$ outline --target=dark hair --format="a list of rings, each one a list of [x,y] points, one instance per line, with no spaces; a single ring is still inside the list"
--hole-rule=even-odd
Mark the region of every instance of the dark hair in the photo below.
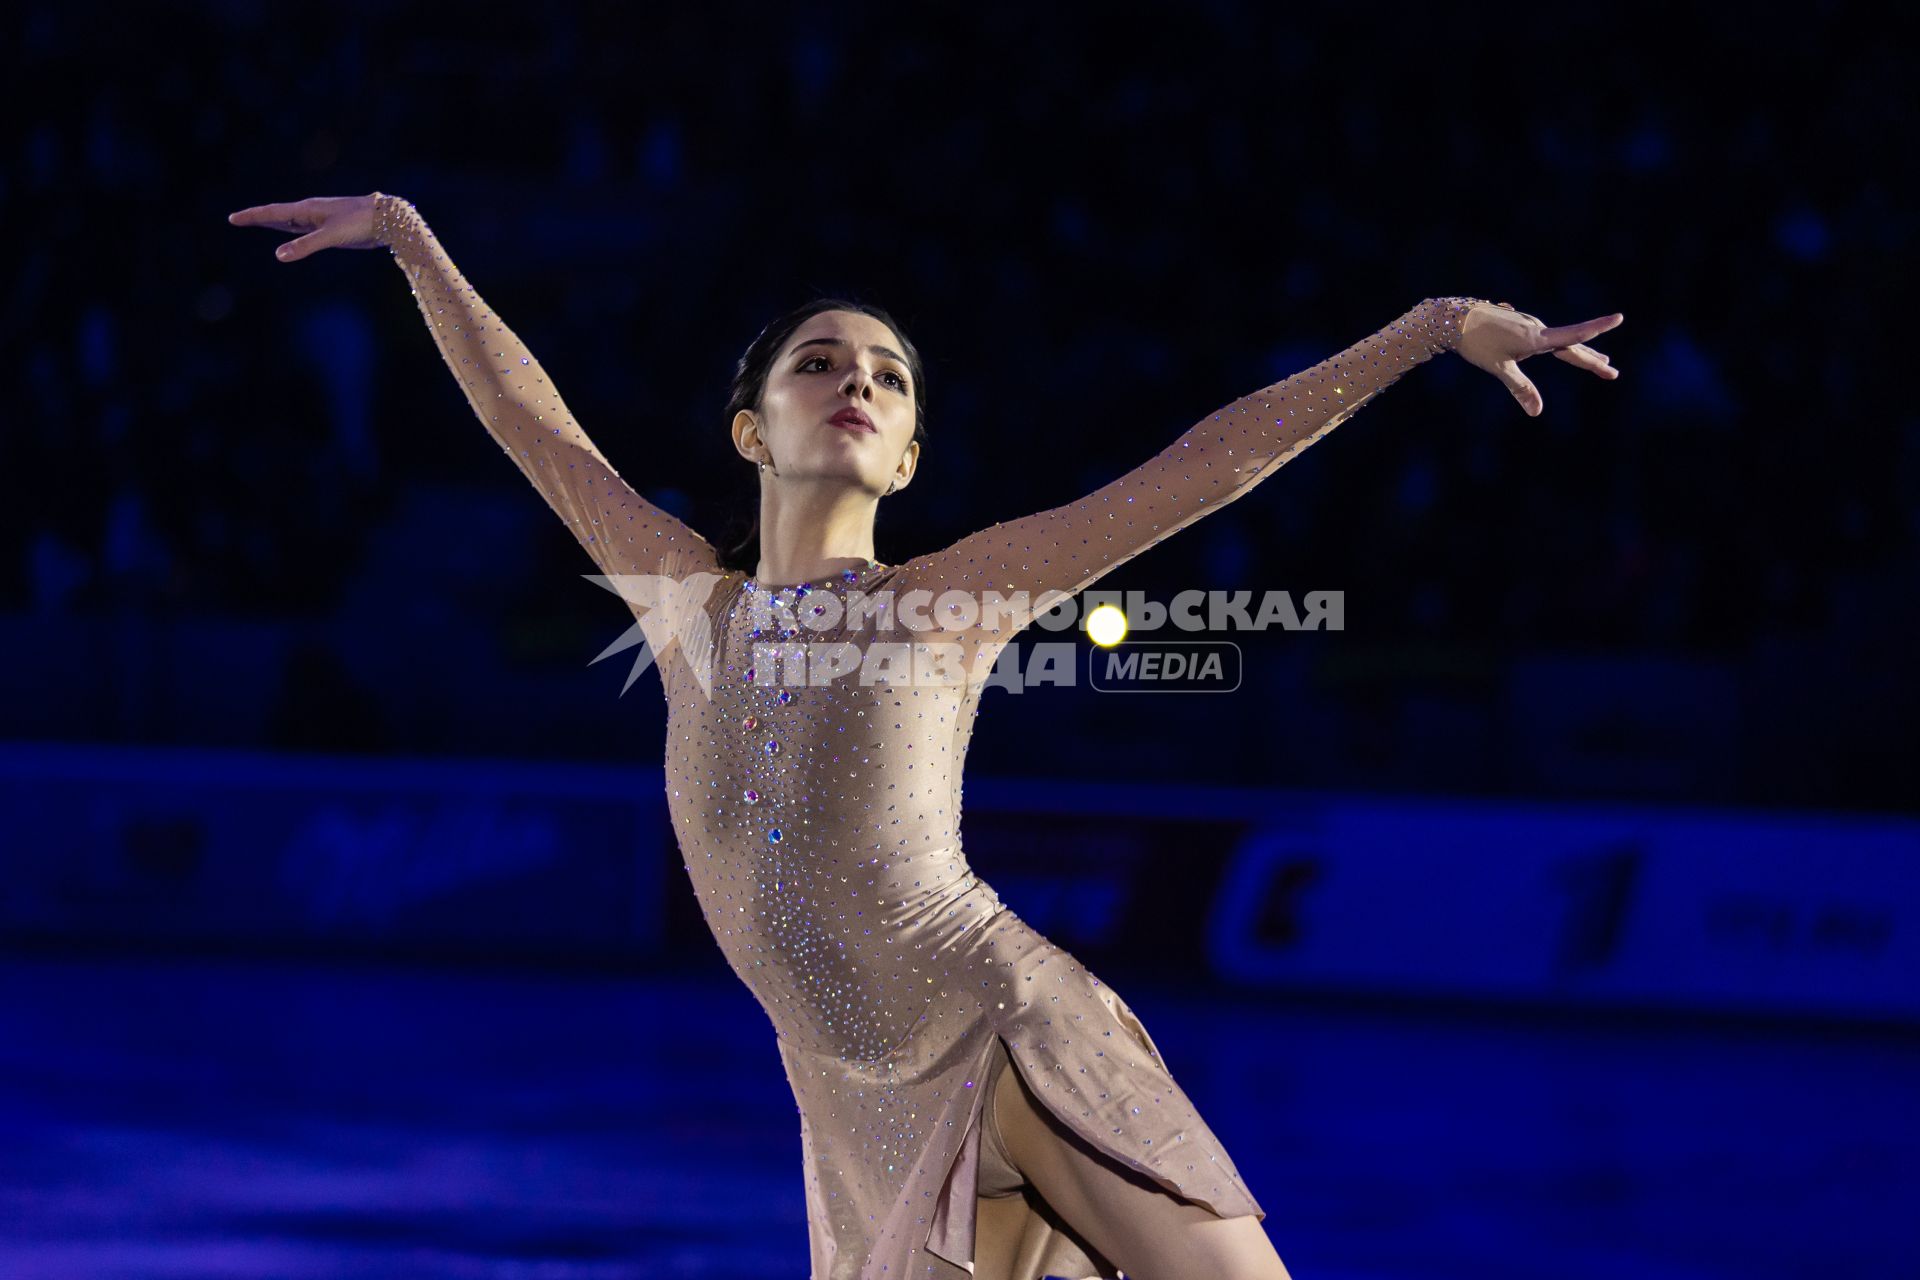
[[[839,310],[865,314],[887,326],[896,337],[907,362],[915,407],[915,426],[912,440],[925,448],[927,403],[924,367],[917,348],[887,312],[878,306],[830,296],[813,300],[766,325],[736,363],[725,412],[728,424],[743,410],[759,411],[773,361],[799,327],[820,312]],[[753,572],[758,564],[758,484],[745,518],[736,518],[731,528],[745,527],[744,537],[723,537],[721,554],[723,567]]]

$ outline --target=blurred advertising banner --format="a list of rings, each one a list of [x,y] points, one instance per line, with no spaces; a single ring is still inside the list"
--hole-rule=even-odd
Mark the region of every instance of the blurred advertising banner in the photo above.
[[[659,770],[481,761],[324,757],[212,751],[15,744],[0,749],[0,824],[5,874],[0,890],[0,941],[10,936],[108,943],[208,943],[286,948],[643,954],[660,945],[666,818]]]
[[[1233,990],[1473,999],[1518,1004],[1920,1022],[1920,822],[1585,804],[1495,803],[1212,788],[984,782],[967,787],[966,837],[972,863],[1024,919],[1102,971],[1206,973]]]
[[[1920,823],[1851,817],[1580,804],[1497,803],[1179,786],[976,779],[965,788],[964,849],[974,868],[1021,917],[1094,968],[1115,978],[1207,975],[1221,991],[1377,995],[1537,1005],[1920,1022]],[[0,748],[0,942],[153,943],[618,960],[720,967],[669,829],[659,769],[479,761],[419,761],[23,744]]]

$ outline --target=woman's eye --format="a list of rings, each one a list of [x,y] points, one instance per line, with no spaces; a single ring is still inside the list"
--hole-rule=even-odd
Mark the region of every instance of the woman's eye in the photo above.
[[[905,378],[897,372],[892,370],[884,370],[882,376],[892,378],[897,389],[905,390],[908,384]],[[822,354],[804,359],[799,367],[800,371],[805,371],[818,360],[823,364],[831,363]]]

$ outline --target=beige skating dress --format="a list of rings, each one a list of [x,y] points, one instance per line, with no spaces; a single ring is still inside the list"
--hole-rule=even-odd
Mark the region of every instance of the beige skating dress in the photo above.
[[[1021,920],[970,867],[961,842],[962,770],[983,686],[978,678],[1023,622],[1164,538],[1241,495],[1414,366],[1453,346],[1471,298],[1431,298],[1336,357],[1221,408],[1147,462],[1082,500],[982,530],[937,553],[779,588],[777,611],[755,610],[776,587],[722,569],[711,544],[626,484],[576,423],[537,361],[466,282],[410,202],[378,196],[377,237],[404,270],[433,337],[482,422],[607,575],[661,575],[690,589],[633,609],[654,650],[670,707],[664,773],[684,867],[721,951],[770,1017],[800,1116],[813,1280],[902,1280],[972,1274],[984,1087],[1004,1052],[1056,1117],[1111,1158],[1220,1216],[1266,1216],[1123,998]],[[766,647],[789,639],[795,631],[806,644],[962,641],[966,676],[953,682],[838,679],[812,687],[768,679]],[[888,590],[1028,592],[1031,608],[995,629],[928,636],[901,620],[819,629],[817,610]],[[1032,1204],[1018,1280],[1119,1275],[1043,1205]]]

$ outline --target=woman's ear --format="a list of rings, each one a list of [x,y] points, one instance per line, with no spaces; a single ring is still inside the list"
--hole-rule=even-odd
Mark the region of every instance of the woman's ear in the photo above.
[[[736,415],[730,429],[737,453],[746,460],[757,464],[769,461],[770,455],[760,437],[760,424],[751,410],[741,410]]]
[[[916,471],[921,448],[920,442],[916,440],[910,443],[886,492],[891,495],[905,489],[910,483]]]

